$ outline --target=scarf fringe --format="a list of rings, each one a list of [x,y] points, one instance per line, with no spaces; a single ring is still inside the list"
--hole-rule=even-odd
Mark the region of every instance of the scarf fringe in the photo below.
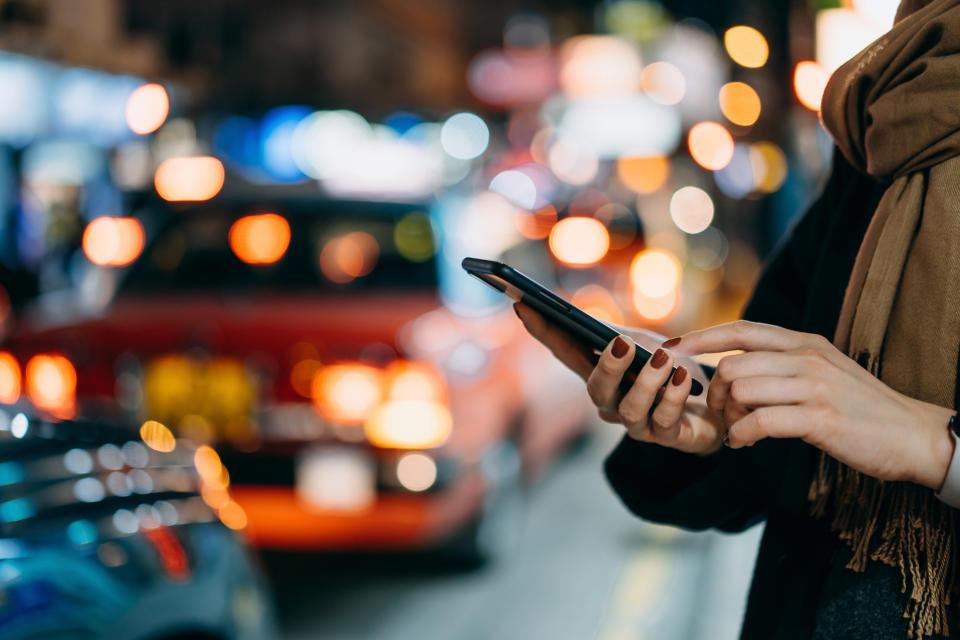
[[[821,453],[818,468],[808,492],[812,515],[820,519],[832,513],[830,526],[851,549],[852,556],[846,568],[863,573],[869,560],[898,568],[901,580],[901,592],[909,596],[904,616],[909,620],[908,635],[912,638],[924,638],[934,635],[949,635],[948,607],[954,600],[952,592],[956,574],[956,533],[953,512],[928,490],[908,483],[889,483],[866,476]]]

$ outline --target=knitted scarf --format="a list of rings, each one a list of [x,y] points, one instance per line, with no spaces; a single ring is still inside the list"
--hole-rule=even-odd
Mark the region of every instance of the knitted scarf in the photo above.
[[[954,406],[960,341],[960,0],[903,0],[894,28],[835,72],[827,85],[822,104],[822,121],[845,156],[857,168],[890,183],[873,216],[858,253],[845,295],[834,342],[838,347],[894,389],[912,397],[943,406]],[[814,516],[829,516],[841,539],[852,547],[851,569],[862,572],[869,560],[899,568],[911,638],[947,634],[957,548],[953,510],[938,501],[931,490],[906,482],[884,482],[864,475],[823,454],[809,493]]]

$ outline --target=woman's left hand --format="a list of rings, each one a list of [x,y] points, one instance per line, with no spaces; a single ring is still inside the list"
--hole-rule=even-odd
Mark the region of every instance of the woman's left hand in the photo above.
[[[676,342],[665,343],[674,353],[688,355],[744,349],[745,353],[723,357],[708,388],[707,404],[713,410],[722,411],[729,427],[729,447],[750,446],[764,438],[800,438],[860,472],[883,480],[912,481],[939,491],[953,455],[953,443],[946,426],[953,411],[906,396],[881,382],[821,336],[788,330],[771,325],[739,321],[685,334]]]

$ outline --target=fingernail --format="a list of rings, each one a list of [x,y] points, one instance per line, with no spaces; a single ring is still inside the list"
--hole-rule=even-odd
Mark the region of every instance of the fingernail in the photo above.
[[[729,440],[729,435],[728,433],[724,435],[722,439],[722,445],[729,448],[730,447]]]
[[[652,358],[651,361],[653,368],[658,369],[664,365],[668,359],[667,353],[662,349],[657,349]]]
[[[682,337],[676,337],[666,341],[662,343],[662,346],[666,348],[670,348],[674,347],[680,343]]]
[[[621,358],[626,355],[629,349],[629,346],[625,340],[619,335],[614,341],[611,350],[612,355],[617,358]]]
[[[672,385],[678,386],[683,383],[687,376],[687,370],[683,366],[679,366],[674,373],[672,380]]]

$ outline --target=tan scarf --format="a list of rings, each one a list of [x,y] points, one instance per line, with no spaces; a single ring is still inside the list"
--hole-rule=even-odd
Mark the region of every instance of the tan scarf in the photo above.
[[[884,194],[862,242],[846,292],[834,343],[891,387],[911,397],[946,406],[954,406],[960,338],[960,0],[904,0],[893,29],[835,72],[823,97],[822,120],[846,158],[860,170],[893,183]],[[863,475],[823,454],[809,494],[815,516],[832,515],[832,525],[854,553],[848,567],[861,572],[871,559],[900,569],[911,638],[948,633],[947,618],[954,581],[956,542],[953,510],[939,502],[931,491],[914,484],[883,482]]]

